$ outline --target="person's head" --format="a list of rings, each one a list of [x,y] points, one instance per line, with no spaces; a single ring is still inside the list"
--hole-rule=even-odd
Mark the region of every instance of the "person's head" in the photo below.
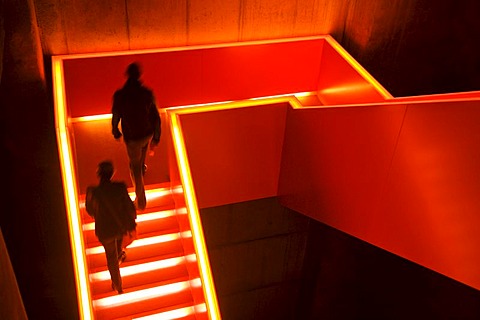
[[[112,177],[114,173],[114,169],[113,164],[111,161],[103,161],[101,162],[100,162],[97,168],[97,176],[102,180],[110,180]]]
[[[136,79],[137,81],[140,77],[141,75],[141,69],[139,63],[135,62],[129,64],[125,72],[126,76],[131,79]]]

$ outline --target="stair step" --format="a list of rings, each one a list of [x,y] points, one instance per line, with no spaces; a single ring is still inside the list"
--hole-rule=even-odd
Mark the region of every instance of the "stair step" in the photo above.
[[[143,286],[125,289],[123,294],[118,294],[114,292],[98,297],[93,300],[93,305],[96,315],[96,319],[115,319],[128,316],[134,314],[140,313],[167,307],[174,305],[187,304],[193,305],[193,298],[190,289],[190,282],[187,277],[177,278],[175,282],[166,284],[162,282],[156,283],[152,283]]]
[[[153,210],[149,212],[138,214],[136,219],[137,225],[137,235],[146,234],[163,230],[167,230],[178,229],[178,222],[175,210],[171,209],[169,210]],[[98,240],[95,234],[95,225],[93,220],[87,223],[84,223],[82,227],[84,232],[84,240],[87,246],[92,244],[98,242]]]
[[[192,290],[201,290],[201,283],[199,278],[190,280],[189,270],[192,264],[196,264],[196,257],[194,253],[185,256],[184,239],[180,237],[189,237],[189,232],[180,235],[179,218],[185,219],[183,210],[176,210],[174,200],[173,193],[178,192],[178,188],[170,189],[170,183],[163,184],[146,186],[147,208],[142,211],[137,211],[137,239],[126,249],[127,257],[120,267],[123,284],[124,294],[119,294],[111,288],[111,279],[107,268],[105,255],[103,247],[96,237],[94,227],[94,219],[87,214],[84,205],[84,195],[80,195],[80,209],[83,220],[83,232],[89,269],[90,288],[96,319],[160,319],[171,319],[190,320],[207,319],[206,304],[194,305]],[[133,189],[129,188],[130,196],[134,198]]]
[[[139,260],[160,255],[175,253],[179,253],[183,255],[183,245],[178,230],[171,230],[166,232],[143,234],[129,246],[125,250],[127,254],[127,261]],[[106,259],[103,247],[99,242],[95,242],[86,249],[87,260],[90,269],[94,269],[106,265]]]
[[[194,306],[190,304],[182,304],[178,305],[175,305],[164,308],[162,308],[140,313],[117,319],[118,320],[129,320],[133,319],[140,320],[153,320],[157,319],[168,320],[196,320],[197,316],[196,315],[204,313],[206,315],[205,305],[198,306]]]
[[[123,286],[126,289],[143,285],[154,282],[167,282],[173,279],[188,276],[187,261],[184,256],[177,256],[164,259],[146,259],[143,261],[135,261],[135,264],[122,264],[120,268],[120,272],[122,276]],[[93,296],[112,291],[110,275],[106,267],[105,269],[90,273],[91,291]]]

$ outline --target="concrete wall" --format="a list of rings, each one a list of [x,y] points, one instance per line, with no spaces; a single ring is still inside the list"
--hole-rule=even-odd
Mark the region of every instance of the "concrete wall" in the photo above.
[[[0,318],[5,319],[9,319],[24,320],[28,319],[26,313],[13,269],[4,240],[3,235],[0,228],[0,283],[2,284],[0,287],[0,299],[2,302],[0,305]]]
[[[221,313],[224,319],[295,319],[297,301],[299,296],[305,250],[308,233],[309,218],[280,206],[275,197],[204,209],[200,211],[215,284]]]
[[[476,41],[480,36],[480,22],[476,14],[480,9],[480,3],[475,0],[437,2],[408,0],[381,1],[361,0],[305,0],[301,1],[283,0],[235,0],[231,1],[207,0],[129,1],[119,0],[105,1],[83,0],[73,2],[60,0],[34,0],[44,55],[50,55],[179,46],[278,38],[323,34],[331,34],[363,66],[395,96],[473,90],[480,88],[479,62],[480,48]]]
[[[477,290],[365,242],[279,205],[275,197],[200,210],[222,317],[229,320],[258,319],[333,319],[477,319],[480,315],[480,294]]]

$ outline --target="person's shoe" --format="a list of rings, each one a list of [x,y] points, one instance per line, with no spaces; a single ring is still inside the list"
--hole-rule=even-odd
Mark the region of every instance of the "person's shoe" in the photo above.
[[[119,265],[125,261],[126,259],[126,253],[125,251],[121,251],[123,252],[119,255],[118,259]]]
[[[113,282],[112,280],[111,286],[113,290],[118,292],[119,294],[123,294],[124,292],[122,288],[118,289]]]
[[[141,204],[139,204],[137,200],[136,198],[133,202],[136,210],[144,211],[146,207],[146,202]]]

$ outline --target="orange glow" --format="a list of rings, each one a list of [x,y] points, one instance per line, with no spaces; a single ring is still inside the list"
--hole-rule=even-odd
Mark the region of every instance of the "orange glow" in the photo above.
[[[55,121],[61,167],[64,190],[66,197],[65,201],[66,203],[67,214],[74,267],[79,305],[79,310],[81,319],[92,319],[93,311],[90,302],[91,299],[90,294],[88,278],[88,271],[86,265],[86,258],[84,250],[82,229],[78,206],[76,184],[73,166],[72,156],[70,150],[70,144],[67,124],[66,107],[63,77],[63,65],[61,60],[54,58],[52,62],[53,73],[54,91]]]
[[[177,52],[193,50],[232,47],[251,46],[249,45],[267,44],[282,43],[327,39],[331,37],[328,35],[321,35],[319,36],[312,36],[289,38],[269,40],[259,40],[239,42],[224,43],[204,45],[196,45],[188,46],[153,49],[132,50],[118,51],[114,53],[117,56],[143,54],[165,52]],[[113,56],[109,51],[104,53],[88,53],[65,55],[60,55],[56,57],[60,60],[89,58],[106,57]]]
[[[128,276],[147,272],[151,271],[158,270],[180,265],[185,263],[186,259],[183,255],[182,257],[178,257],[145,263],[120,268],[122,276]],[[90,281],[110,281],[110,275],[108,269],[104,271],[98,272],[89,275]]]
[[[343,58],[346,61],[355,69],[356,69],[363,78],[369,83],[386,99],[392,99],[393,97],[383,86],[364,69],[351,55],[330,36],[324,38]]]
[[[203,112],[224,110],[236,108],[240,108],[279,103],[288,103],[294,108],[299,108],[303,107],[296,97],[296,94],[290,94],[288,95],[283,95],[267,97],[262,97],[254,98],[246,100],[231,102],[220,103],[204,104],[195,105],[178,107],[173,108],[169,108],[168,111],[173,114],[189,114]]]
[[[71,121],[73,123],[82,122],[86,122],[102,120],[111,119],[113,115],[109,114],[103,114],[101,115],[96,115],[80,117],[72,118]]]
[[[164,211],[160,211],[148,213],[140,214],[137,217],[136,221],[137,223],[146,221],[150,221],[164,218],[173,216],[176,214],[175,210],[166,210]],[[83,224],[83,231],[93,231],[95,226],[95,222],[88,222],[90,223]]]
[[[174,233],[170,234],[138,239],[134,240],[132,244],[128,247],[130,248],[139,247],[156,244],[168,242],[173,241],[180,239],[180,235],[177,233]],[[86,254],[88,255],[101,254],[105,252],[103,246],[99,245],[101,246],[98,246],[86,249]]]
[[[386,98],[391,98],[390,94],[372,77],[340,46],[329,36],[316,36],[310,37],[230,43],[224,44],[145,50],[133,50],[111,53],[84,54],[53,57],[53,71],[56,125],[58,142],[70,235],[73,256],[80,313],[82,319],[92,319],[92,308],[86,261],[86,254],[100,254],[104,252],[102,246],[91,248],[85,250],[83,240],[83,230],[94,230],[94,222],[82,225],[80,211],[84,203],[77,200],[77,185],[68,128],[68,121],[74,123],[78,122],[103,120],[111,118],[111,114],[90,115],[68,119],[64,84],[63,61],[69,59],[92,58],[153,53],[229,47],[235,47],[262,44],[292,42],[321,39],[325,40],[374,87]],[[308,91],[270,96],[263,96],[237,101],[215,102],[163,109],[170,123],[172,137],[178,163],[182,185],[173,187],[171,193],[185,193],[186,207],[172,211],[166,211],[138,215],[138,222],[159,219],[175,214],[187,214],[191,227],[190,231],[149,238],[135,240],[131,246],[136,247],[175,240],[181,238],[192,238],[197,253],[183,258],[189,261],[197,261],[199,266],[200,278],[190,283],[189,286],[202,286],[206,304],[201,306],[208,311],[210,319],[220,319],[220,315],[216,295],[201,224],[196,197],[181,126],[180,115],[211,111],[281,103],[287,103],[293,108],[297,109],[303,107],[298,98],[317,95],[317,92]],[[111,297],[95,301],[95,306],[111,303],[125,304],[122,299],[127,299],[126,294],[120,297]],[[152,199],[162,197],[171,191],[166,189],[146,190],[147,199]],[[138,273],[149,268],[161,268],[160,263],[134,268],[129,268],[124,272]],[[96,279],[103,278],[107,275],[103,273],[91,275]],[[309,86],[298,90],[312,90]],[[138,296],[147,296],[151,293],[142,293]],[[133,191],[130,196],[135,197]]]
[[[180,319],[192,315],[206,312],[206,308],[205,304],[201,304],[190,307],[186,307],[174,310],[168,311],[147,316],[139,318],[133,318],[133,320],[152,320],[156,319],[169,320]]]
[[[154,298],[168,295],[176,293],[187,290],[189,290],[190,286],[188,281],[181,282],[165,285],[132,292],[127,292],[123,294],[119,295],[111,296],[95,300],[93,302],[94,307],[100,309],[107,307],[119,306],[129,304],[133,302],[142,301]]]
[[[194,189],[183,138],[180,122],[178,116],[175,112],[167,112],[170,122],[174,144],[179,165],[180,175],[185,193],[185,199],[190,223],[192,231],[191,231],[195,248],[195,252],[197,253],[201,279],[204,284],[203,289],[208,310],[211,319],[221,319],[220,315],[212,276],[205,243],[198,209]]]

